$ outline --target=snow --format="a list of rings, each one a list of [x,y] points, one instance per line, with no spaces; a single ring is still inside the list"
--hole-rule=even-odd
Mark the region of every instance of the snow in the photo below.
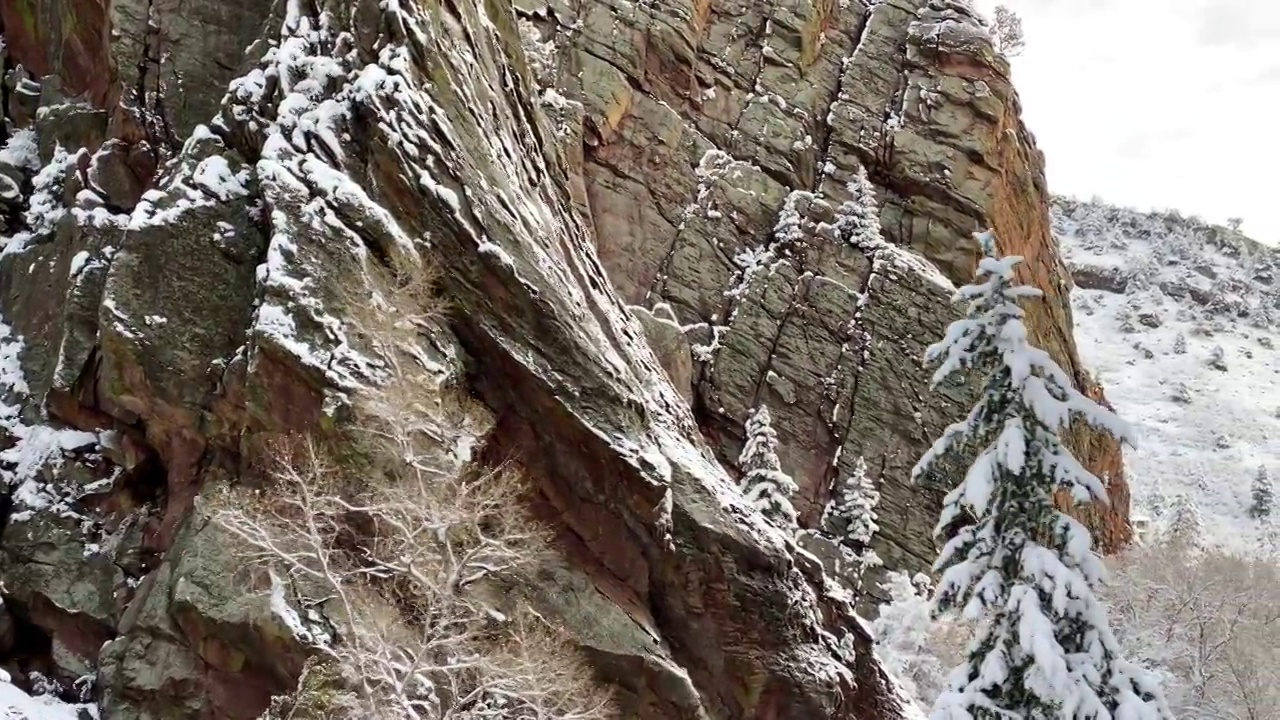
[[[66,703],[48,695],[30,696],[10,683],[10,679],[4,671],[0,669],[0,720],[81,720],[84,714],[96,720],[99,716],[95,705],[74,705]]]
[[[74,278],[82,271],[89,259],[90,255],[89,251],[81,250],[72,257],[69,268],[68,276]]]
[[[1102,606],[1094,594],[1104,576],[1101,560],[1092,552],[1089,531],[1077,520],[1054,508],[1051,493],[1065,488],[1079,501],[1106,499],[1103,483],[1073,458],[1059,437],[1073,419],[1080,419],[1123,440],[1130,436],[1129,426],[1079,392],[1049,355],[1029,342],[1021,300],[1040,297],[1040,290],[1015,284],[1014,270],[1023,258],[996,256],[994,236],[983,232],[976,237],[985,251],[974,283],[960,288],[955,299],[969,301],[967,316],[952,323],[942,340],[928,348],[925,359],[937,365],[934,386],[961,370],[984,378],[984,393],[967,418],[950,426],[912,471],[918,477],[941,457],[969,445],[982,448],[961,483],[948,493],[934,536],[947,540],[934,567],[941,575],[935,597],[936,613],[955,613],[978,622],[979,634],[966,661],[952,672],[949,688],[936,700],[933,719],[966,720],[984,709],[1038,717],[1051,707],[1055,716],[1078,719],[1109,717],[1156,720],[1172,717],[1151,676],[1124,662]],[[999,692],[1015,672],[1020,693]]]
[[[269,599],[269,606],[273,615],[282,622],[287,629],[297,638],[309,638],[310,634],[299,615],[288,603],[285,597],[285,589],[283,581],[273,571],[269,570],[269,575],[271,588]]]
[[[328,367],[328,357],[298,339],[298,328],[293,318],[287,310],[279,305],[271,302],[267,302],[260,305],[254,327],[255,332],[274,341],[295,356],[301,361],[314,367],[322,369]]]
[[[37,172],[40,168],[37,139],[35,131],[31,129],[20,129],[12,132],[8,140],[0,150],[0,163],[27,170],[33,173]]]
[[[544,41],[537,26],[530,20],[522,17],[518,22],[518,27],[526,61],[528,62],[535,78],[551,77],[557,66],[557,49],[553,40],[549,39]]]
[[[716,353],[721,349],[723,336],[728,330],[728,326],[720,325],[696,324],[684,327],[686,331],[694,330],[699,327],[705,327],[709,330],[711,337],[710,342],[706,344],[697,343],[691,344],[691,351],[695,361],[705,363],[713,363]]]
[[[345,173],[337,170],[330,165],[309,156],[302,160],[301,167],[314,188],[339,206],[358,207],[367,217],[365,221],[374,224],[394,241],[403,255],[410,255],[416,253],[414,242],[399,225],[392,214],[382,206],[373,201],[364,189]]]
[[[25,520],[34,510],[50,510],[62,513],[71,513],[62,490],[42,481],[42,471],[46,466],[59,464],[68,452],[88,448],[96,448],[99,438],[97,434],[70,429],[56,428],[42,424],[30,425],[22,416],[21,400],[30,392],[20,361],[24,346],[22,338],[16,335],[10,326],[0,320],[0,435],[9,437],[11,444],[0,452],[0,482],[13,488],[11,496],[15,507],[10,520]]]
[[[55,149],[51,162],[38,170],[32,180],[32,192],[28,199],[28,205],[23,214],[23,221],[28,230],[11,236],[0,251],[0,257],[19,254],[26,250],[30,241],[39,236],[53,231],[67,213],[62,201],[64,179],[69,168],[76,162],[83,150],[72,156],[59,146]],[[20,147],[10,152],[16,157],[26,152],[26,148]],[[28,164],[24,166],[30,168],[31,158],[21,155],[22,160]],[[5,149],[12,148],[12,139]],[[38,157],[34,161],[38,166]]]
[[[314,237],[313,229],[327,237],[333,229],[348,241],[351,251],[358,256],[366,252],[362,241],[335,216],[331,202],[355,208],[365,221],[376,225],[402,249],[411,243],[384,212],[365,212],[373,204],[361,188],[355,187],[347,176],[322,163],[312,155],[300,153],[278,133],[269,137],[256,167],[268,203],[279,197],[310,198],[295,216],[277,208],[271,212],[271,235],[265,260],[256,269],[257,283],[266,297],[258,309],[253,330],[257,337],[270,340],[303,363],[320,370],[342,391],[362,386],[362,379],[380,378],[385,370],[379,362],[352,349],[343,321],[329,312],[313,290],[316,269],[299,249],[298,239]],[[298,219],[311,226],[299,227]]]
[[[23,349],[21,338],[16,336],[9,325],[0,320],[0,418],[5,418],[16,415],[18,409],[2,404],[2,398],[5,393],[25,394],[29,392],[24,373],[20,363],[20,355]]]
[[[194,184],[209,193],[222,202],[228,202],[234,199],[247,196],[249,192],[245,186],[249,173],[247,169],[243,169],[238,173],[233,172],[225,158],[219,155],[215,155],[200,161],[192,173],[191,180]]]
[[[947,648],[938,638],[955,623],[947,618],[934,618],[929,594],[932,588],[930,578],[922,573],[912,577],[897,571],[887,573],[881,587],[888,595],[889,601],[882,606],[870,629],[876,643],[876,653],[887,671],[902,688],[906,696],[932,702],[946,686],[948,670],[940,658]]]
[[[1077,343],[1084,362],[1097,373],[1115,410],[1133,424],[1138,446],[1126,451],[1126,469],[1136,512],[1152,518],[1158,528],[1166,523],[1173,499],[1186,494],[1199,508],[1208,544],[1239,552],[1251,552],[1262,546],[1271,523],[1250,518],[1251,485],[1260,465],[1274,464],[1280,451],[1280,360],[1275,351],[1280,338],[1272,318],[1279,297],[1272,269],[1280,260],[1276,252],[1195,220],[1164,213],[1147,213],[1064,199],[1055,202],[1054,223],[1067,263],[1077,270],[1111,269],[1131,279],[1123,292],[1077,288],[1071,293]],[[1226,371],[1211,368],[1214,347],[1222,347]]]
[[[219,155],[213,155],[200,161],[189,173],[177,175],[165,190],[152,190],[144,193],[139,203],[128,217],[127,226],[129,230],[138,230],[151,226],[172,224],[190,211],[247,196],[248,169],[241,169],[238,173],[232,171],[226,159]],[[166,209],[159,209],[158,204],[167,203]]]
[[[794,480],[783,471],[777,453],[779,444],[776,432],[772,427],[772,419],[766,406],[760,405],[745,422],[746,441],[738,459],[738,464],[743,473],[740,486],[746,500],[772,522],[794,535],[796,528],[796,512],[790,500],[798,490]]]
[[[456,458],[462,463],[469,463],[472,461],[474,452],[476,445],[476,436],[465,432],[458,435],[455,441],[453,453]]]

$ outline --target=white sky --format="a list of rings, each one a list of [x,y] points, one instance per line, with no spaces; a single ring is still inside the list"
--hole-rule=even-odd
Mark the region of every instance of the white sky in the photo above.
[[[1045,154],[1050,190],[1086,198],[1098,195],[1110,203],[1146,209],[1172,208],[1222,224],[1229,217],[1243,217],[1246,235],[1280,246],[1280,44],[1280,0],[1001,0],[1023,18],[1027,47],[1013,62],[1013,78],[1023,102],[1024,119]],[[997,0],[976,0],[977,7],[988,12]]]

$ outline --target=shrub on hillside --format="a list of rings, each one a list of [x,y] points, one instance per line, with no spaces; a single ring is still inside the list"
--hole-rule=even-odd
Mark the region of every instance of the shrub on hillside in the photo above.
[[[244,560],[265,567],[273,583],[273,609],[290,619],[296,635],[314,652],[292,696],[277,698],[267,717],[280,719],[345,718],[436,720],[599,720],[616,716],[609,696],[562,632],[505,589],[526,581],[551,548],[546,532],[527,512],[523,476],[514,467],[458,472],[448,436],[449,405],[463,416],[465,399],[451,396],[416,349],[417,335],[433,320],[432,292],[417,272],[411,282],[384,283],[367,301],[354,305],[350,317],[387,368],[379,388],[367,390],[353,406],[355,419],[342,430],[271,438],[265,444],[266,487],[255,493],[228,491],[212,499],[213,519],[250,549]],[[298,599],[297,606],[323,611],[297,613],[285,599],[286,590]]]

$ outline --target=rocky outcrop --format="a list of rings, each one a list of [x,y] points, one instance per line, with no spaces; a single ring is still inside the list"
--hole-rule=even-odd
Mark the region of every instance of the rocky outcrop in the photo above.
[[[0,638],[0,663],[22,678],[37,672],[95,697],[110,718],[251,718],[295,679],[308,652],[276,604],[279,587],[234,563],[236,544],[203,513],[201,496],[254,478],[255,436],[345,423],[352,400],[393,376],[365,322],[370,313],[418,315],[384,299],[387,278],[438,265],[443,317],[420,318],[416,358],[436,379],[429,398],[444,473],[517,455],[535,485],[538,513],[559,530],[561,559],[544,567],[529,597],[562,622],[604,678],[617,686],[628,718],[899,718],[904,711],[844,593],[817,561],[743,505],[724,467],[737,453],[746,412],[767,401],[783,441],[783,464],[800,482],[802,523],[815,526],[833,482],[861,455],[878,475],[884,498],[877,550],[892,568],[922,569],[934,553],[930,532],[946,477],[912,487],[906,475],[922,448],[970,399],[962,386],[931,394],[918,358],[955,315],[948,298],[976,258],[968,233],[992,221],[1049,293],[1032,327],[1084,387],[1045,211],[1041,163],[1021,123],[1006,68],[967,9],[945,1],[712,3],[669,0],[461,2],[24,0],[0,12],[6,46],[5,149],[0,156],[0,473],[8,489],[0,507],[4,621],[19,629]],[[847,243],[838,220],[860,170],[872,179],[885,243]],[[1084,435],[1075,441],[1093,467],[1119,466],[1116,447]],[[1125,497],[1097,524],[1127,529]]]
[[[745,417],[758,403],[768,403],[783,441],[783,466],[800,482],[802,525],[815,526],[834,483],[862,456],[882,482],[881,532],[876,550],[892,567],[923,571],[935,555],[931,533],[943,480],[924,488],[910,485],[909,468],[969,398],[948,389],[941,398],[931,393],[919,357],[953,317],[950,286],[970,279],[978,255],[970,233],[992,226],[1008,252],[1027,256],[1023,279],[1046,290],[1045,300],[1028,308],[1031,331],[1083,388],[1100,396],[1078,358],[1071,335],[1070,280],[1050,232],[1042,158],[1024,127],[1007,65],[963,3],[891,2],[647,3],[645,12],[627,12],[630,2],[527,1],[516,5],[529,21],[527,45],[554,60],[543,102],[557,108],[580,98],[582,125],[563,135],[586,146],[580,165],[570,160],[595,228],[599,255],[616,288],[628,302],[670,305],[689,332],[698,362],[695,416],[724,463],[738,456]],[[1087,512],[1107,549],[1128,543],[1127,497],[1118,445],[1102,435],[1072,437],[1076,454],[1112,479],[1113,507]],[[873,180],[884,235],[894,249],[842,247],[828,227],[859,169]],[[781,220],[794,213],[815,215],[792,233]],[[914,258],[925,258],[937,271],[920,270]]]

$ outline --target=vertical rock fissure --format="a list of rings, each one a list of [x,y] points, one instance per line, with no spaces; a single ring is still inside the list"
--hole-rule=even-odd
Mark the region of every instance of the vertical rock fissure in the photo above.
[[[819,121],[820,136],[818,141],[819,149],[819,166],[810,189],[817,193],[828,174],[826,169],[829,165],[833,132],[831,119],[844,93],[848,66],[860,51],[866,39],[874,5],[869,4],[863,12],[861,22],[856,31],[856,38],[848,54],[841,58],[840,73],[833,92],[829,97]]]
[[[761,394],[768,376],[772,369],[773,363],[782,338],[791,320],[802,303],[808,300],[809,290],[813,277],[811,273],[807,273],[798,279],[798,286],[792,292],[792,296],[771,340],[765,358],[765,363],[758,375],[752,395],[752,407],[759,407],[761,400]],[[803,287],[798,287],[802,282]]]
[[[6,51],[0,54],[0,118],[7,121],[10,117],[10,100],[11,92],[8,81],[14,68],[13,61],[9,53]],[[8,122],[0,121],[0,147],[6,145],[10,137]],[[4,43],[5,31],[3,19],[0,16],[0,43]]]
[[[823,481],[813,485],[810,499],[811,507],[822,507],[838,479],[840,458],[847,443],[857,415],[857,400],[863,373],[871,359],[874,344],[870,329],[864,326],[863,320],[865,308],[870,305],[874,283],[880,272],[882,261],[877,250],[872,249],[865,253],[869,263],[867,275],[862,284],[857,308],[849,323],[849,349],[854,355],[847,385],[848,393],[841,401],[839,388],[834,391],[829,427],[836,439],[830,461],[826,463]],[[843,423],[837,424],[841,407],[847,408]],[[840,361],[844,360],[847,344],[841,348]]]
[[[770,0],[768,11],[759,27],[753,34],[753,44],[758,48],[759,58],[753,71],[747,93],[754,94],[762,92],[759,83],[764,71],[768,58],[767,44],[772,33],[772,22],[779,6],[780,0]],[[739,135],[741,122],[751,101],[747,101],[743,105],[731,126],[730,138],[735,138]]]

